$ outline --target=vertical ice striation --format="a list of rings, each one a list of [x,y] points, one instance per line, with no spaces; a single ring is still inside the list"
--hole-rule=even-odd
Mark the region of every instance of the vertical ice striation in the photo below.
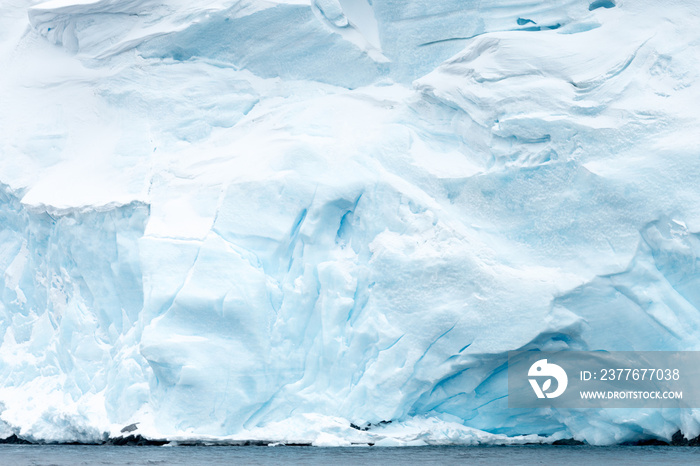
[[[137,386],[148,367],[133,349],[139,338],[135,325],[143,306],[143,296],[138,244],[148,217],[148,207],[138,203],[101,210],[51,212],[23,207],[14,191],[2,185],[0,216],[2,223],[2,298],[0,302],[2,342],[3,421],[21,427],[28,438],[91,441],[103,433],[90,423],[96,414],[104,414],[111,408],[109,417],[119,416],[119,410],[145,400],[149,394]],[[100,408],[97,413],[87,413],[85,402]],[[131,393],[125,404],[120,403],[124,390]]]
[[[520,443],[571,437],[600,445],[652,436],[667,439],[680,429],[688,436],[700,435],[695,411],[651,410],[532,411],[507,409],[506,358],[509,350],[699,350],[700,165],[697,6],[679,1],[659,6],[654,2],[361,0],[187,1],[55,0],[43,3],[20,1],[0,7],[0,146],[0,434],[47,441],[99,441],[136,422],[138,433],[149,437],[255,439],[331,444]]]

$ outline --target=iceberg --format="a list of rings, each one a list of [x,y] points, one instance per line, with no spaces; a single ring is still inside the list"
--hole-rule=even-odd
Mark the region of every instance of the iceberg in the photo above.
[[[42,2],[19,0],[0,5],[0,356],[0,435],[40,442],[102,442],[135,424],[129,433],[176,442],[256,441],[332,445],[522,444],[574,439],[596,445],[700,435],[700,411],[689,409],[508,409],[506,355],[514,350],[700,350],[700,72],[699,7],[689,2],[536,0],[457,1],[323,0],[56,0]]]

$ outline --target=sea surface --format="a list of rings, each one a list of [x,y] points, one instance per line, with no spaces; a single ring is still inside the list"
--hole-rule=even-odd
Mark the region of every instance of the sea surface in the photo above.
[[[529,465],[570,465],[593,466],[613,464],[669,464],[673,465],[700,464],[700,447],[638,447],[544,446],[455,447],[406,447],[402,448],[380,447],[321,448],[313,447],[237,447],[227,446],[205,447],[149,447],[44,445],[0,445],[0,464],[5,466],[46,465],[216,465],[238,464],[265,465],[269,464],[312,465],[376,464],[383,465],[399,464],[440,465],[456,464],[465,465],[495,465],[506,464]]]

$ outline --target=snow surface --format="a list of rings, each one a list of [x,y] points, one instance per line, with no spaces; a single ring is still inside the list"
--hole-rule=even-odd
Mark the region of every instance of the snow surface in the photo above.
[[[140,435],[173,439],[254,439],[334,445],[353,443],[397,445],[549,442],[568,437],[604,445],[646,437],[668,438],[679,429],[692,438],[700,434],[700,412],[693,410],[508,410],[505,354],[516,349],[700,350],[700,28],[700,5],[689,1],[463,0],[201,0],[6,0],[0,6],[0,432],[45,441],[96,441],[138,421]]]

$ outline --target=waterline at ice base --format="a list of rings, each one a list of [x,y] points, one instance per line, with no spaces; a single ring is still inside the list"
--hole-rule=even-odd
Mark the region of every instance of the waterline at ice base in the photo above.
[[[174,442],[259,442],[320,445],[459,445],[576,442],[598,445],[700,437],[700,410],[665,408],[513,408],[508,406],[508,354],[512,351],[700,351],[700,4],[686,1],[616,0],[405,0],[9,0],[0,5],[0,339],[0,437],[37,442],[98,443],[128,435]]]

